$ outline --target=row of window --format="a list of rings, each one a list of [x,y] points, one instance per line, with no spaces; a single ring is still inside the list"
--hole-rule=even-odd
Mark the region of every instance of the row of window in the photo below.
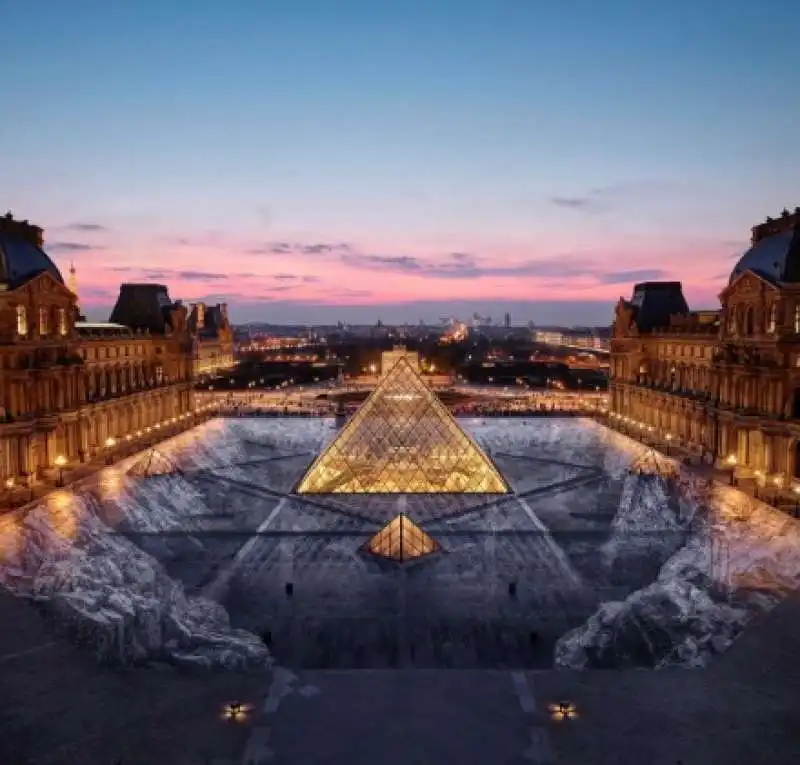
[[[709,345],[696,345],[658,344],[656,354],[658,358],[687,357],[701,359],[711,359],[713,351],[713,346]]]
[[[51,326],[51,309],[42,305],[38,310],[38,333],[43,336],[51,334],[53,330]],[[23,305],[16,305],[17,330],[17,334],[23,337],[27,337],[29,332],[29,321],[27,307]],[[63,308],[56,309],[55,324],[55,328],[59,335],[66,336],[69,331],[69,326],[67,310]]]
[[[132,356],[137,356],[144,355],[144,346],[141,344],[128,346],[128,345],[122,347],[102,345],[96,348],[90,347],[81,349],[81,355],[84,360],[95,360],[112,359]]]
[[[755,334],[755,310],[752,306],[744,307],[739,305],[738,309],[731,309],[728,315],[727,327],[730,334],[740,333],[746,335]],[[778,317],[778,303],[771,303],[766,316],[766,332],[770,334],[776,333]],[[793,325],[794,332],[800,334],[800,303],[794,306]]]

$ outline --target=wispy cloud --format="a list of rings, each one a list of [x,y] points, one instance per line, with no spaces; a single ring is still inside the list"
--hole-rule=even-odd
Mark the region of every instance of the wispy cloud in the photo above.
[[[314,256],[346,252],[351,248],[349,244],[341,242],[294,243],[285,241],[276,241],[244,250],[247,255],[283,255],[294,254]]]
[[[70,253],[76,253],[101,250],[105,248],[101,246],[86,243],[67,241],[57,241],[46,244],[46,249],[51,252]]]
[[[549,201],[553,205],[560,208],[588,214],[605,213],[622,206],[627,206],[637,202],[643,198],[651,199],[655,196],[662,197],[675,194],[681,191],[678,185],[657,180],[641,180],[615,183],[605,186],[592,188],[583,193],[566,195],[556,195],[551,197]]]
[[[629,270],[613,271],[595,274],[596,278],[603,284],[612,284],[632,282],[662,280],[666,277],[666,273],[660,269],[635,269]]]
[[[561,197],[557,196],[551,198],[551,202],[556,206],[576,210],[588,210],[593,208],[596,204],[597,201],[588,196],[580,197]]]
[[[88,233],[100,232],[104,232],[108,230],[105,226],[95,223],[85,223],[77,222],[75,223],[70,223],[63,227],[63,230],[68,231],[72,231]]]
[[[218,281],[236,278],[254,278],[260,275],[250,272],[241,272],[227,273],[192,270],[158,269],[150,269],[131,266],[108,267],[107,270],[117,273],[137,274],[141,278],[154,280],[175,279],[189,281]]]

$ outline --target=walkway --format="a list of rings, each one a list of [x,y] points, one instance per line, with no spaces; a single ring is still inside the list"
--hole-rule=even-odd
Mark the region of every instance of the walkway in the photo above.
[[[109,463],[107,454],[101,453],[87,462],[68,466],[63,469],[63,480],[59,480],[57,468],[52,468],[50,478],[40,479],[32,486],[15,486],[12,491],[5,489],[0,496],[0,513],[13,511],[38,501],[58,489],[76,485],[112,464],[154,447],[161,443],[190,430],[217,416],[213,411],[196,414],[187,420],[166,426],[162,429],[153,430],[129,441],[121,441],[114,447],[113,462]]]
[[[796,646],[800,644],[800,593],[768,614],[707,670],[502,672],[498,671],[368,671],[284,673],[273,680],[241,761],[245,765],[302,763],[306,765],[372,765],[378,760],[384,765],[456,763],[460,765],[523,765],[527,763],[568,763],[572,765],[708,765],[792,765],[800,749],[800,693],[800,664],[796,659]],[[579,718],[560,722],[552,720],[547,705],[562,700],[574,703]]]
[[[91,660],[46,630],[37,613],[25,603],[0,594],[0,728],[0,762],[16,765],[239,765],[339,765],[394,765],[456,763],[463,765],[516,765],[555,763],[571,765],[709,765],[792,765],[800,748],[800,666],[795,657],[800,640],[800,594],[793,596],[752,626],[733,647],[707,670],[540,672],[418,670],[319,672],[276,671],[271,678],[236,674],[180,673],[167,668],[120,671],[98,668]],[[220,721],[220,706],[233,699],[256,705],[256,715],[244,725]],[[551,721],[546,704],[565,699],[576,705],[578,720]]]

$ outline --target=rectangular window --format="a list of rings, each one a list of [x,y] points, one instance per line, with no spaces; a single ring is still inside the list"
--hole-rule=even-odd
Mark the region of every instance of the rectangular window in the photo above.
[[[163,382],[163,369],[161,365],[157,365],[155,369],[156,379],[156,384],[161,385]]]
[[[68,334],[68,330],[67,311],[63,308],[58,308],[58,331],[61,336],[65,336]]]
[[[794,320],[794,333],[800,333],[800,304],[795,305]]]
[[[25,306],[19,305],[16,307],[17,323],[17,334],[24,337],[28,335],[28,329],[27,310]]]
[[[47,335],[49,332],[49,313],[47,307],[39,307],[38,315],[39,333],[41,335]]]

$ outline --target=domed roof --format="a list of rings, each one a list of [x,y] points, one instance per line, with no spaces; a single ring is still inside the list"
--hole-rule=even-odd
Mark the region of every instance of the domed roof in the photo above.
[[[61,273],[49,256],[41,249],[24,237],[11,233],[0,231],[0,283],[6,283],[10,289],[14,289],[33,277],[44,271],[49,272],[60,283],[64,283]]]
[[[773,282],[800,282],[800,229],[795,229],[781,232],[757,241],[738,261],[731,274],[730,283],[739,277],[744,271],[749,270]]]

